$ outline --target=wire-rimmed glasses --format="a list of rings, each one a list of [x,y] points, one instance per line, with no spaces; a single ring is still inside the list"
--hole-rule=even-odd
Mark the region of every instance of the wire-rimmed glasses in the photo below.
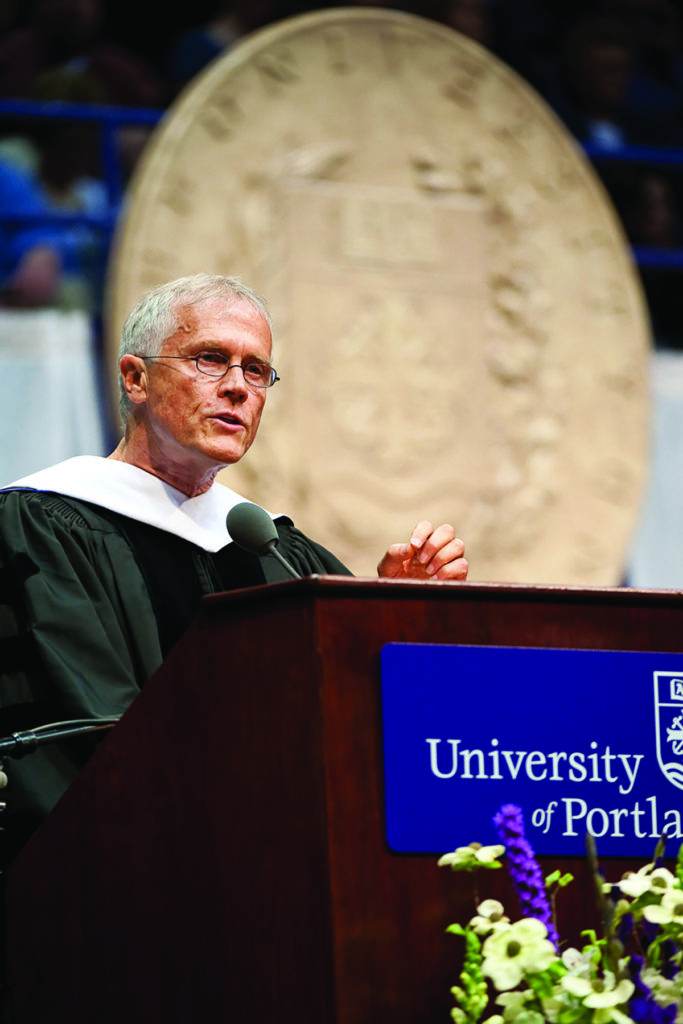
[[[198,372],[217,380],[223,378],[231,369],[236,367],[240,369],[247,384],[258,388],[269,388],[280,379],[275,369],[269,364],[256,359],[250,359],[245,363],[239,363],[231,364],[229,359],[225,354],[218,352],[201,352],[196,355],[183,356],[179,355],[140,356],[144,361],[174,359],[194,361]]]

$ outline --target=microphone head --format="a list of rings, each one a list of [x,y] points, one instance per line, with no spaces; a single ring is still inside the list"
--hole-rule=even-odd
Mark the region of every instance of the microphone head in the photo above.
[[[241,502],[231,508],[227,515],[226,524],[231,539],[241,547],[252,553],[259,554],[266,554],[279,540],[274,522],[265,510],[256,504],[249,502]]]

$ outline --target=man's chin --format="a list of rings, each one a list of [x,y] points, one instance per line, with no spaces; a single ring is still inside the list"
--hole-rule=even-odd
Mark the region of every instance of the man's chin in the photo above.
[[[221,468],[235,464],[241,459],[248,449],[241,445],[214,444],[206,447],[202,449],[203,453],[215,464],[219,465]]]

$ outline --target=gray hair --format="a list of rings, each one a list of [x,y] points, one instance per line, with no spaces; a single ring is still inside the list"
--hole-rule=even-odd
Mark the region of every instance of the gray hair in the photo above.
[[[271,317],[265,302],[261,297],[237,278],[223,275],[202,273],[184,277],[165,283],[142,296],[125,320],[122,330],[118,356],[119,360],[126,354],[145,356],[157,356],[164,343],[179,326],[179,309],[187,304],[195,307],[217,300],[232,301],[238,299],[246,300],[260,313],[272,331]],[[120,405],[121,421],[125,425],[132,407],[123,387],[123,380],[119,375]]]

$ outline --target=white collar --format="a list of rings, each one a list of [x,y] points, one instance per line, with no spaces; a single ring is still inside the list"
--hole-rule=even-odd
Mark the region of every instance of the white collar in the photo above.
[[[78,456],[22,478],[7,486],[3,490],[23,489],[52,492],[86,501],[158,528],[189,541],[209,552],[216,552],[232,541],[226,526],[226,515],[233,506],[246,499],[216,481],[207,492],[195,497],[189,497],[148,472],[128,463],[96,456]]]

